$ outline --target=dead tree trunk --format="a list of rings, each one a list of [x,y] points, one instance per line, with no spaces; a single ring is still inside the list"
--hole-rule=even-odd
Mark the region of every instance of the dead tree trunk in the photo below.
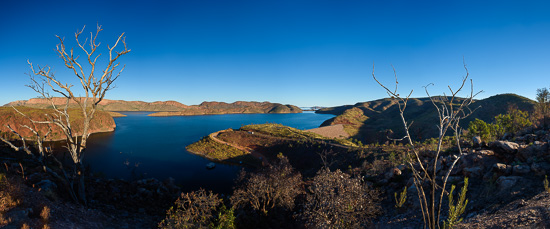
[[[411,149],[408,163],[412,171],[413,175],[414,184],[417,190],[425,227],[432,229],[439,228],[441,205],[447,182],[450,173],[462,155],[462,149],[460,143],[460,136],[461,130],[459,124],[461,120],[472,114],[476,110],[469,108],[475,96],[481,92],[473,94],[473,84],[470,79],[471,89],[469,95],[465,98],[461,99],[457,97],[458,93],[462,91],[468,79],[469,74],[465,64],[466,76],[462,79],[461,86],[455,91],[449,86],[451,96],[431,96],[426,88],[430,85],[425,87],[425,91],[437,112],[439,121],[437,125],[438,129],[438,139],[437,144],[433,158],[428,158],[422,156],[411,137],[409,131],[410,125],[405,118],[404,113],[409,99],[412,94],[412,89],[407,97],[401,97],[397,91],[398,82],[396,73],[394,68],[395,84],[395,90],[391,90],[378,81],[374,73],[374,65],[372,76],[377,83],[386,90],[387,94],[393,99],[397,100],[401,119],[405,130],[405,135],[402,140],[407,139]],[[440,155],[442,151],[442,145],[444,138],[449,130],[453,131],[459,153],[454,158],[444,177],[438,177],[437,172],[438,161],[441,160]]]
[[[102,30],[99,24],[95,33],[91,32],[89,37],[83,43],[79,40],[84,30],[76,31],[75,36],[76,44],[87,59],[89,67],[83,67],[78,59],[79,57],[72,48],[67,51],[63,37],[56,36],[60,42],[56,47],[56,51],[66,67],[78,78],[84,95],[77,97],[71,88],[73,85],[62,82],[56,78],[50,67],[35,66],[28,60],[31,71],[30,77],[32,83],[28,86],[39,94],[41,98],[47,99],[53,108],[53,113],[46,115],[46,120],[39,121],[31,120],[33,124],[53,125],[59,127],[64,135],[67,143],[66,147],[72,159],[72,175],[67,174],[61,162],[54,158],[58,163],[71,189],[76,190],[77,196],[72,193],[83,205],[87,204],[83,164],[82,160],[90,133],[90,123],[93,119],[98,105],[105,96],[106,92],[114,88],[113,82],[119,77],[124,68],[123,66],[116,74],[115,71],[119,66],[118,58],[130,52],[126,45],[124,33],[119,36],[112,47],[107,45],[108,57],[107,63],[100,73],[96,73],[96,64],[101,54],[96,54],[97,48],[101,45],[97,41],[98,34]],[[69,107],[75,107],[83,115],[82,128],[78,133],[71,124]],[[58,104],[50,93],[50,90],[66,99],[64,104]],[[114,50],[119,46],[119,42],[123,44],[123,48],[119,51]],[[43,147],[39,142],[39,152],[43,155]]]

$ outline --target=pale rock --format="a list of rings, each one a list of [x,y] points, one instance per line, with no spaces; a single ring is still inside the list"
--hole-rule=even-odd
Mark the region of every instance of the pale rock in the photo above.
[[[502,175],[510,175],[512,172],[512,166],[501,163],[497,163],[493,165],[493,171],[494,171]]]
[[[474,136],[472,139],[474,147],[478,147],[482,146],[482,141],[480,136]]]
[[[400,176],[402,173],[400,169],[396,168],[393,168],[385,174],[385,179],[390,180],[397,176]]]

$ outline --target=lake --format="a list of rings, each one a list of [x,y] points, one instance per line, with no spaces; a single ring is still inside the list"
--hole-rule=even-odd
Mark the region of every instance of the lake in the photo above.
[[[181,185],[184,191],[196,190],[200,187],[222,193],[229,193],[241,167],[223,164],[217,164],[215,169],[207,170],[205,166],[209,161],[199,156],[193,155],[184,148],[190,144],[213,132],[230,128],[238,129],[243,125],[254,124],[277,123],[304,130],[318,127],[324,121],[335,116],[327,114],[316,114],[312,112],[307,112],[295,114],[237,114],[192,116],[148,117],[151,112],[119,112],[128,116],[114,119],[117,126],[115,132],[94,134],[90,136],[84,160],[85,164],[90,165],[92,173],[109,178],[120,178],[129,180],[154,177],[162,181],[170,177],[174,178],[177,184]]]

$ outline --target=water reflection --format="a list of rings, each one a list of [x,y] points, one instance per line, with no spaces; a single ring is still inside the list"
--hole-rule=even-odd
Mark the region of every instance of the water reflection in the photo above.
[[[150,117],[146,115],[151,112],[121,112],[128,116],[114,119],[118,127],[114,132],[93,134],[90,137],[84,162],[91,167],[92,173],[110,178],[120,178],[129,180],[153,177],[162,180],[172,177],[185,191],[197,189],[201,187],[224,193],[229,192],[235,178],[241,167],[218,163],[213,171],[204,168],[209,161],[186,151],[185,147],[212,132],[229,128],[237,129],[243,125],[267,123],[279,123],[301,129],[316,128],[324,121],[334,116],[331,115],[310,113],[293,114],[246,114],[194,116],[160,117]]]

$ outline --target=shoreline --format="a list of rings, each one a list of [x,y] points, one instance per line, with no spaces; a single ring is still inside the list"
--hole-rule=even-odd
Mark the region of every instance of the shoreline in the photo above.
[[[188,114],[184,113],[181,113],[181,111],[174,112],[170,111],[160,111],[162,112],[157,112],[150,114],[146,115],[152,117],[163,117],[184,116],[200,116],[215,115],[236,114],[294,114],[305,113],[303,112],[294,112],[276,113],[256,112],[230,112],[210,113],[192,113]]]
[[[187,146],[185,148],[187,152],[188,152],[194,155],[199,156],[208,160],[212,162],[217,163],[235,166],[244,166],[256,168],[258,166],[253,164],[245,162],[246,161],[240,161],[243,163],[238,163],[238,161],[231,161],[231,159],[221,160],[211,157],[203,153],[188,149]]]

